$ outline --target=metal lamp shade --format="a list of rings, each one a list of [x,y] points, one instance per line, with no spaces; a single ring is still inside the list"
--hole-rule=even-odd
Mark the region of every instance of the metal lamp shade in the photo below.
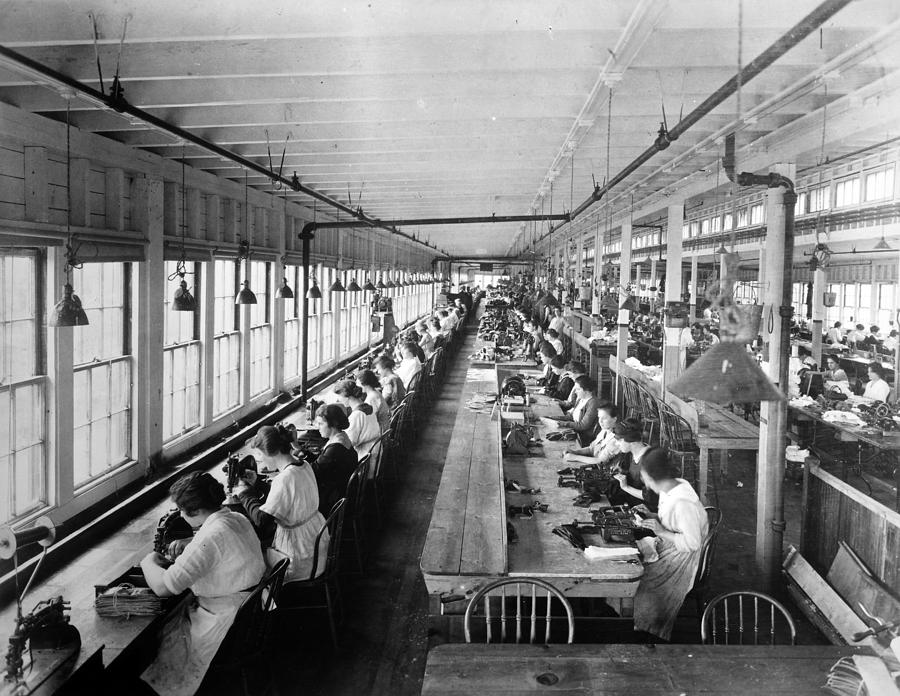
[[[768,378],[753,358],[747,353],[744,345],[732,342],[722,342],[713,346],[686,370],[668,389],[677,396],[722,404],[783,400],[784,396]]]
[[[382,290],[387,288],[388,287],[383,281],[383,279],[379,279],[379,280],[376,287],[378,290]]]
[[[196,310],[196,303],[195,299],[188,289],[186,281],[182,279],[180,283],[180,287],[176,289],[172,305],[172,311],[179,311],[192,312]]]
[[[67,283],[64,287],[64,296],[55,306],[49,321],[49,326],[60,327],[66,327],[90,325],[79,297],[73,293],[72,285]]]
[[[396,287],[396,285],[392,279],[389,279],[386,284],[386,288],[391,289],[397,288]]]
[[[307,290],[306,297],[309,299],[317,300],[322,298],[321,290],[319,288],[315,279],[313,279],[312,286]]]
[[[295,296],[293,291],[288,284],[286,278],[284,277],[282,286],[281,286],[276,290],[275,297],[281,299],[293,299]]]
[[[338,277],[331,285],[329,288],[329,292],[346,292],[345,288]]]
[[[360,292],[362,289],[358,284],[354,276],[347,287],[347,291],[352,292]]]
[[[367,280],[365,284],[362,289],[365,291],[371,292],[375,292],[377,289],[375,285],[371,282],[371,279],[367,278]]]
[[[622,303],[619,308],[623,310],[634,311],[638,310],[638,306],[633,297],[629,295]]]
[[[239,292],[235,299],[235,304],[238,305],[257,304],[257,300],[256,296],[249,287],[249,281],[244,280],[242,284],[242,288]]]
[[[879,242],[873,248],[873,250],[891,250],[892,248],[886,241],[883,235]]]

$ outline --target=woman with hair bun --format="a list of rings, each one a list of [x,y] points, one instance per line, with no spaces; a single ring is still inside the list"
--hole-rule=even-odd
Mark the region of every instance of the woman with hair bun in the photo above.
[[[391,413],[388,405],[381,392],[381,385],[377,376],[372,370],[367,369],[361,371],[358,376],[356,382],[358,386],[362,389],[365,395],[365,402],[373,408],[382,433],[389,431]]]
[[[375,360],[374,367],[375,373],[379,376],[382,389],[383,396],[390,408],[398,406],[403,399],[406,393],[406,389],[402,380],[394,371],[396,364],[392,357],[386,354],[382,354]]]
[[[341,403],[350,409],[348,417],[349,425],[345,432],[359,458],[367,454],[381,435],[381,428],[372,406],[365,401],[365,392],[352,380],[347,379],[337,385],[334,391]]]
[[[173,563],[157,552],[149,553],[140,564],[148,586],[160,597],[174,596],[191,589],[196,598],[196,603],[186,603],[183,610],[170,618],[164,628],[160,646],[156,659],[141,676],[159,694],[185,696],[196,693],[241,604],[265,573],[265,564],[257,536],[247,518],[222,506],[225,496],[223,485],[209,474],[196,472],[179,478],[170,489],[171,499],[194,530],[194,536]]]
[[[311,466],[293,456],[294,433],[283,425],[263,426],[248,443],[258,461],[269,469],[277,469],[279,473],[273,479],[264,503],[255,489],[257,478],[255,471],[247,471],[235,492],[247,515],[260,532],[261,538],[272,538],[270,549],[276,553],[268,553],[270,565],[274,565],[280,557],[287,557],[290,562],[285,578],[285,582],[307,579],[311,577],[316,538],[326,521],[319,510],[319,495],[316,477]],[[319,558],[325,558],[329,539],[327,531],[320,539]],[[317,576],[325,569],[321,565],[315,569]]]
[[[320,407],[316,415],[316,425],[320,434],[327,442],[313,465],[318,485],[319,497],[319,509],[323,515],[327,515],[335,503],[344,496],[347,484],[358,463],[357,454],[345,432],[349,425],[349,418],[340,404],[327,404]]]
[[[658,513],[643,520],[642,525],[656,533],[658,560],[646,564],[634,600],[634,625],[636,630],[643,631],[667,641],[685,597],[692,587],[700,560],[700,552],[709,528],[707,513],[694,490],[688,482],[678,477],[678,469],[671,461],[665,449],[655,447],[647,451],[641,459],[640,472],[645,488],[659,495]]]

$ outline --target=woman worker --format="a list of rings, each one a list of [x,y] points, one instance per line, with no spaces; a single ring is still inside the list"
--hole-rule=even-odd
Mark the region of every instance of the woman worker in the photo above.
[[[327,404],[320,407],[316,415],[316,425],[322,438],[328,440],[312,466],[318,484],[319,502],[319,510],[323,515],[327,515],[335,503],[344,496],[347,484],[358,463],[356,452],[345,431],[349,425],[349,420],[342,406],[338,404]]]
[[[187,603],[183,611],[170,618],[163,630],[162,641],[156,659],[141,676],[159,694],[189,696],[197,691],[241,604],[265,573],[265,563],[257,536],[249,520],[244,515],[221,507],[226,495],[223,486],[208,473],[195,472],[179,478],[170,489],[171,500],[194,530],[194,536],[173,563],[158,553],[150,553],[140,562],[148,587],[161,597],[175,596],[191,588],[197,603]]]
[[[707,514],[696,493],[687,481],[677,478],[678,470],[670,461],[667,452],[660,448],[651,448],[641,459],[640,475],[646,488],[659,495],[659,514],[643,520],[642,525],[656,533],[658,561],[646,564],[634,600],[634,623],[636,631],[644,631],[664,640],[669,639],[676,618],[685,597],[692,587],[700,559],[701,548],[708,531]]]
[[[625,456],[619,461],[619,473],[613,475],[619,487],[612,486],[607,494],[612,505],[644,505],[650,512],[656,512],[658,504],[658,497],[654,491],[645,486],[640,474],[640,466],[644,456],[652,449],[642,441],[642,425],[639,419],[629,418],[614,426],[614,433],[619,441],[619,449]]]
[[[594,440],[586,447],[567,450],[564,455],[564,460],[570,462],[576,462],[584,464],[606,464],[616,455],[621,453],[619,441],[615,435],[613,429],[616,424],[618,412],[617,407],[612,402],[602,402],[598,408],[598,417],[600,428]]]
[[[365,402],[373,408],[381,430],[386,433],[390,426],[390,419],[391,415],[390,408],[381,391],[381,385],[378,378],[372,370],[367,369],[360,372],[357,378],[356,383],[363,391],[365,395]]]
[[[349,425],[344,432],[356,451],[358,459],[367,454],[381,435],[381,428],[372,406],[365,401],[365,392],[352,380],[347,379],[337,385],[334,391],[340,402],[351,411],[348,416]]]
[[[586,375],[581,375],[575,381],[573,390],[576,394],[576,402],[570,413],[571,421],[560,421],[560,427],[569,428],[575,431],[580,445],[584,447],[588,446],[593,439],[598,420],[598,411],[601,401],[595,394],[595,385],[592,379]]]
[[[395,362],[390,356],[383,354],[377,358],[374,364],[374,370],[380,379],[383,396],[389,407],[393,408],[400,404],[406,393],[405,387],[401,378],[394,372]]]
[[[827,369],[824,374],[825,381],[838,382],[849,382],[848,377],[846,372],[841,368],[837,359],[833,356],[828,356],[826,359],[826,363]]]
[[[891,392],[891,387],[884,379],[884,369],[879,362],[871,362],[868,367],[868,374],[869,380],[866,385],[863,396],[869,398],[884,402],[889,400]]]
[[[275,426],[262,426],[248,444],[254,451],[254,456],[269,469],[277,469],[279,473],[272,479],[270,491],[262,504],[254,488],[257,476],[253,471],[246,471],[242,483],[235,491],[249,518],[258,529],[273,528],[274,534],[271,548],[275,553],[269,553],[269,564],[274,566],[279,556],[288,558],[290,562],[285,578],[285,582],[308,579],[313,571],[312,565],[316,537],[325,524],[325,518],[319,510],[319,493],[316,476],[309,464],[295,458],[292,453],[293,433],[280,424]],[[329,537],[327,531],[320,542],[319,557],[324,559]],[[316,570],[319,575],[325,567],[321,564]]]

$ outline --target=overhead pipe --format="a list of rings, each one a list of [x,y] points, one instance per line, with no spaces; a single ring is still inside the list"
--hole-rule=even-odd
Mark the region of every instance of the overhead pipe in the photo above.
[[[136,106],[129,104],[119,92],[107,95],[0,44],[0,56],[9,62],[23,67],[42,78],[69,89],[93,102],[109,109],[135,117],[157,129],[201,148],[215,155],[233,162],[283,185],[296,192],[305,194],[355,218],[363,226],[378,227],[427,247],[431,246],[384,224],[364,214],[361,208],[353,208],[302,184],[296,174],[289,179],[257,163],[166,121]]]
[[[499,216],[495,215],[485,216],[438,218],[416,218],[389,220],[377,220],[379,225],[400,226],[417,226],[444,225],[536,221],[551,220],[569,221],[572,217],[567,213],[547,215],[517,215]],[[300,234],[311,234],[317,229],[332,229],[364,226],[366,222],[357,220],[349,221],[311,222],[305,224]]]
[[[602,186],[596,184],[591,195],[570,214],[570,222],[603,197],[610,189],[619,184],[659,152],[666,149],[690,128],[736,92],[739,86],[747,83],[808,36],[853,0],[826,0],[784,34],[754,60],[749,63],[738,73],[714,92],[669,131],[663,124],[654,143],[623,169]],[[533,242],[536,244],[561,226],[550,227],[549,231]]]

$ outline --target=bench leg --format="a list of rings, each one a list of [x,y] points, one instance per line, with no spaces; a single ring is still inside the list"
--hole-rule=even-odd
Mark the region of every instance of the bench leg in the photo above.
[[[700,498],[701,502],[706,503],[707,499],[708,469],[709,467],[709,449],[701,446],[699,460],[699,483],[697,492]]]

